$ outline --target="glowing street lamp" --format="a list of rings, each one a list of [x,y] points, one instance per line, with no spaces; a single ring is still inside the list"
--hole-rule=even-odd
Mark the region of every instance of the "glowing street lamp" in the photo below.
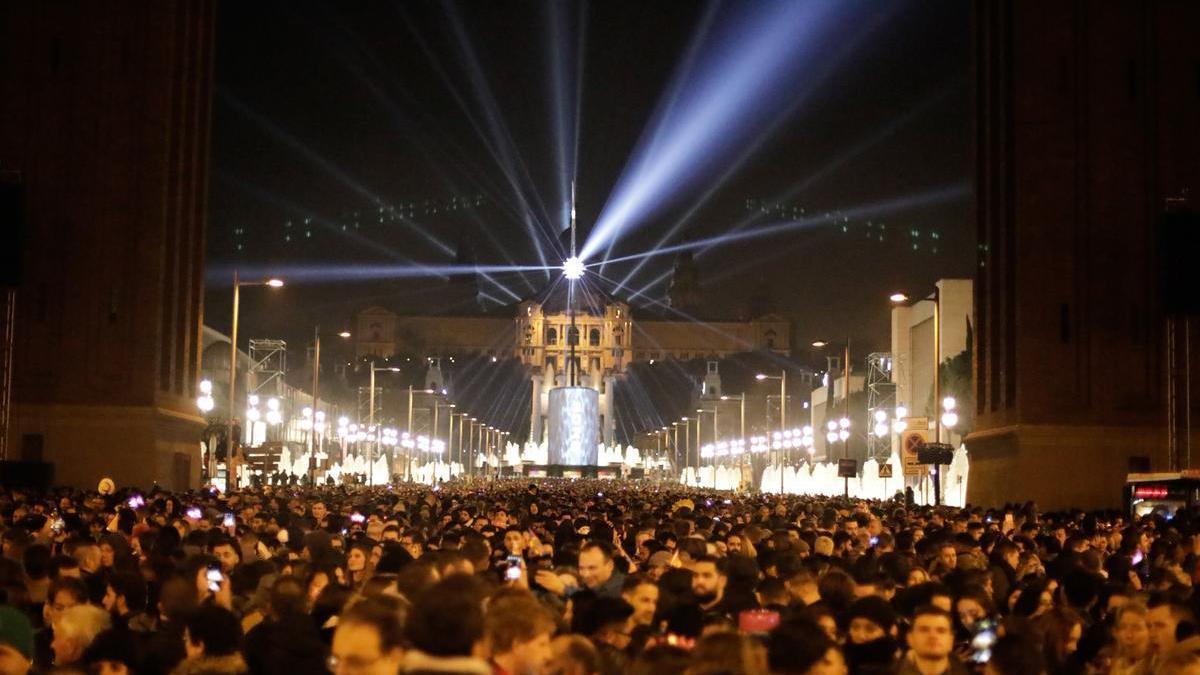
[[[942,402],[943,412],[941,416],[941,421],[942,425],[950,429],[954,428],[957,424],[959,420],[956,410],[956,400],[952,397],[945,397]]]
[[[236,411],[237,357],[237,339],[239,314],[240,290],[241,286],[265,286],[275,289],[281,288],[285,283],[279,278],[270,278],[258,281],[241,281],[236,270],[234,270],[232,288],[233,292],[232,313],[230,340],[229,415],[227,437],[230,442],[230,451],[227,463],[227,475],[226,490],[231,489],[236,483],[236,468],[233,450],[236,442],[233,433]],[[210,478],[215,479],[215,454],[210,454],[210,463],[209,472]]]
[[[197,399],[197,406],[200,411],[207,414],[213,410],[215,406],[215,402],[212,393],[212,382],[206,379],[200,381],[199,386],[200,395]]]

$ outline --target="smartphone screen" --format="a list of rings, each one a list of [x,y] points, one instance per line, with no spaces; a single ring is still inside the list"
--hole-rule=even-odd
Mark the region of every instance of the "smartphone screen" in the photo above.
[[[223,574],[219,565],[209,565],[207,569],[206,576],[208,583],[209,590],[215,593],[219,591],[223,578]]]
[[[990,660],[992,647],[998,639],[996,622],[992,620],[981,620],[976,624],[975,631],[970,643],[972,651],[971,662],[978,664],[984,664]]]
[[[223,526],[226,528],[230,528],[234,527],[236,522],[234,514],[230,513],[225,513],[223,520]]]
[[[780,616],[777,611],[763,610],[748,610],[740,612],[738,619],[739,631],[748,634],[765,634],[775,629],[780,624]]]
[[[515,581],[519,579],[521,575],[521,566],[522,560],[520,556],[507,556],[507,567],[505,573],[506,580]]]

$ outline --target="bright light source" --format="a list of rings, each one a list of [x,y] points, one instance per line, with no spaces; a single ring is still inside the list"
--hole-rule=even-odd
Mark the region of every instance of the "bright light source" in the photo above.
[[[260,401],[259,397],[255,394],[248,395],[248,402],[250,406],[257,406]]]
[[[257,408],[247,408],[246,417],[249,421],[253,422],[257,422],[260,418],[260,414]]]
[[[833,420],[829,420],[827,424],[827,429],[830,431],[836,431],[838,427],[837,422]]]
[[[902,419],[907,417],[908,412],[906,407],[902,406],[898,406],[895,410],[895,417],[898,419]]]
[[[887,418],[887,413],[883,410],[876,410],[874,414],[874,418],[877,423],[881,423],[886,422]]]
[[[826,347],[829,343],[824,340],[817,340],[812,342],[812,347],[820,349]]]
[[[313,412],[312,408],[308,406],[306,406],[305,408],[304,406],[302,413],[304,417],[311,417]]]
[[[568,280],[578,280],[583,276],[585,269],[584,264],[580,258],[576,257],[572,257],[563,262],[562,268],[565,276]]]
[[[838,433],[835,431],[829,431],[826,436],[828,443],[835,443],[838,439]]]
[[[887,436],[889,430],[887,424],[883,422],[878,422],[874,427],[874,432],[877,437],[882,438]]]
[[[844,442],[849,438],[849,430],[844,429],[839,432],[839,439]]]
[[[215,406],[215,402],[212,396],[208,395],[202,395],[197,400],[197,406],[202,412],[207,413],[211,411]]]
[[[267,280],[266,285],[273,288],[281,288],[284,284],[283,280],[277,278],[274,278]]]
[[[756,373],[755,379],[761,381],[767,379],[767,375],[762,373],[758,373],[757,375]]]
[[[956,401],[954,397],[948,396],[943,399],[942,404],[943,409],[947,411],[953,411],[956,407]]]
[[[266,416],[267,423],[273,425],[277,425],[282,422],[282,418],[281,413],[277,410],[269,410]]]
[[[907,422],[903,419],[898,419],[893,423],[893,427],[895,431],[899,434],[904,432],[907,428]]]
[[[280,407],[280,403],[278,398],[272,397],[267,400],[267,406],[268,410],[274,411],[278,411]]]
[[[338,333],[338,336],[342,338],[350,338],[352,334],[348,331],[342,331]]]
[[[210,395],[212,392],[212,382],[206,379],[200,381],[199,386],[199,390],[201,394],[206,395]]]
[[[956,426],[958,422],[958,414],[952,411],[947,411],[941,416],[942,425],[948,428],[952,428]]]
[[[851,421],[847,418],[844,417],[839,420],[839,426],[843,429],[848,429],[851,425]]]
[[[347,427],[349,424],[349,418],[345,416],[340,416],[338,420],[338,427]]]
[[[904,293],[900,292],[896,292],[889,296],[889,300],[894,303],[902,303],[908,301],[908,296]]]

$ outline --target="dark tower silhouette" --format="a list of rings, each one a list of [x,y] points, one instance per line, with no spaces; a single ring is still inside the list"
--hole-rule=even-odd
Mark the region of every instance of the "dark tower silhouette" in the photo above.
[[[698,280],[698,276],[693,257],[690,251],[684,251],[677,254],[668,291],[669,305],[676,310],[687,311],[698,307],[702,298]]]
[[[448,281],[451,296],[449,304],[455,311],[464,312],[471,312],[481,309],[479,276],[476,271],[452,274]],[[478,265],[478,259],[467,228],[462,228],[459,234],[454,261],[454,266],[467,267],[474,267]]]
[[[776,306],[771,286],[765,275],[759,274],[747,302],[745,319],[754,319],[776,312]]]

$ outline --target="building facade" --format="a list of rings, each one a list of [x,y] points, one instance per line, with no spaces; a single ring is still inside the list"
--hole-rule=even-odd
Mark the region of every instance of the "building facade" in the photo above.
[[[16,294],[14,400],[8,458],[53,462],[58,484],[93,487],[107,474],[120,485],[159,483],[178,490],[198,484],[197,448],[203,425],[195,403],[200,350],[215,2],[141,0],[117,5],[19,0],[0,4],[0,167],[21,173],[26,191],[27,223],[23,274]]]
[[[936,297],[940,307],[938,344],[935,351],[934,338],[934,297],[929,297],[893,308],[891,318],[892,381],[895,385],[895,405],[906,407],[909,416],[932,418],[941,412],[941,402],[933,400],[934,361],[944,367],[946,362],[964,353],[969,348],[974,317],[973,281],[968,279],[943,279],[938,281]],[[959,441],[959,437],[944,431],[941,442]],[[950,391],[943,391],[942,396],[951,395]],[[943,389],[947,385],[943,374]],[[898,438],[895,447],[898,451]]]
[[[402,316],[383,307],[371,306],[356,314],[354,336],[356,358],[398,356],[440,358],[474,354],[517,359],[524,368],[532,385],[530,439],[544,439],[549,390],[568,384],[572,341],[578,375],[574,384],[594,388],[599,393],[602,441],[613,443],[616,427],[613,384],[626,375],[633,364],[675,360],[720,359],[735,354],[759,351],[786,357],[791,355],[791,323],[774,313],[747,321],[716,321],[672,320],[638,311],[622,300],[594,291],[583,291],[573,301],[567,298],[562,283],[550,290],[494,313],[465,316]]]
[[[1200,98],[1195,67],[1200,61],[1200,3],[1172,0],[1105,3],[1047,3],[1034,0],[979,0],[975,3],[974,144],[979,263],[975,292],[975,430],[966,440],[972,463],[968,502],[988,505],[1033,498],[1043,508],[1117,506],[1130,462],[1167,469],[1163,312],[1156,266],[1156,226],[1168,202],[1200,187]]]

